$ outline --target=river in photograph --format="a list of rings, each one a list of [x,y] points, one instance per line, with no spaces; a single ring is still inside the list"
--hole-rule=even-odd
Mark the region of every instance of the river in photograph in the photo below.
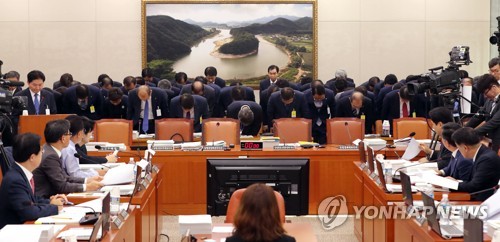
[[[232,59],[215,57],[210,54],[215,48],[215,41],[231,37],[228,29],[222,29],[218,35],[204,40],[197,45],[191,48],[192,52],[188,55],[176,61],[173,66],[174,72],[185,72],[190,79],[200,75],[203,76],[205,67],[210,66],[216,67],[218,71],[218,76],[224,79],[234,79],[232,78],[243,79],[266,75],[268,66],[273,64],[284,68],[288,62],[288,57],[286,53],[269,42],[258,36],[259,41],[259,48],[257,54],[241,58]]]

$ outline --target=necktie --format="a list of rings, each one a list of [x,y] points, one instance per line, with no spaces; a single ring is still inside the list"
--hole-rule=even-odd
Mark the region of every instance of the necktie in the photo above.
[[[30,183],[33,194],[35,194],[35,185],[33,177],[30,179]]]
[[[145,102],[143,118],[142,128],[144,132],[144,133],[148,133],[147,132],[149,128],[149,103],[147,99]]]
[[[406,102],[404,102],[402,108],[402,113],[403,117],[407,117],[409,116],[408,107]]]
[[[352,112],[354,116],[355,117],[359,116],[358,115],[357,109],[353,109]]]
[[[40,105],[38,95],[40,94],[36,93],[35,92],[34,99],[35,97],[34,101],[34,105],[37,116],[39,113],[39,107]]]
[[[190,119],[191,118],[190,111],[186,112],[186,119]]]

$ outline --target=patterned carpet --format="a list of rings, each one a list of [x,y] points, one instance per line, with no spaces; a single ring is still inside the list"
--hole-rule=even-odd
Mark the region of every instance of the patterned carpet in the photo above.
[[[285,218],[293,223],[308,223],[312,224],[318,242],[357,242],[356,238],[353,231],[353,219],[351,215],[345,223],[338,227],[332,230],[328,231],[323,229],[319,220],[316,216],[302,216],[296,217],[293,216]],[[181,236],[179,232],[178,217],[176,216],[163,216],[163,228],[161,232],[168,235],[170,238],[170,242],[177,242],[181,240]],[[223,223],[225,217],[222,216],[218,217],[212,217],[212,223]],[[161,236],[159,242],[166,242],[168,241],[165,236]]]

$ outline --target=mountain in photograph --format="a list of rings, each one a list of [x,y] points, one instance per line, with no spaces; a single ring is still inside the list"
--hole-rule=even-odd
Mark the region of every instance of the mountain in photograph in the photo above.
[[[291,21],[295,21],[301,18],[300,17],[287,15],[275,15],[273,16],[268,16],[252,20],[246,21],[235,21],[225,22],[223,23],[211,21],[203,22],[196,21],[189,18],[188,19],[184,19],[183,21],[190,24],[197,25],[204,28],[218,28],[227,29],[231,28],[244,27],[248,26],[252,24],[264,24],[278,18],[282,18],[287,19]]]
[[[189,54],[191,51],[191,46],[206,36],[212,33],[198,26],[181,21],[168,16],[158,15],[160,16],[147,16],[147,37],[148,41],[147,46],[147,60],[164,59],[173,60]]]
[[[256,34],[312,34],[312,30],[313,22],[312,18],[308,17],[304,17],[298,19],[294,21],[284,18],[277,18],[264,24],[253,24],[245,27],[237,28],[233,28],[230,33],[245,32]]]

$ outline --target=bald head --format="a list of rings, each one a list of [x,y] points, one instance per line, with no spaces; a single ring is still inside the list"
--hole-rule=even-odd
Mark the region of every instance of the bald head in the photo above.
[[[203,82],[199,81],[195,81],[194,83],[193,81],[192,88],[192,93],[198,95],[203,95],[204,87],[204,86]]]
[[[150,98],[151,91],[150,87],[147,85],[143,85],[138,88],[138,97],[143,101],[144,101]]]
[[[354,108],[358,109],[362,107],[363,103],[363,101],[364,95],[360,92],[355,91],[355,92],[352,93],[351,98],[351,104],[352,108]]]

